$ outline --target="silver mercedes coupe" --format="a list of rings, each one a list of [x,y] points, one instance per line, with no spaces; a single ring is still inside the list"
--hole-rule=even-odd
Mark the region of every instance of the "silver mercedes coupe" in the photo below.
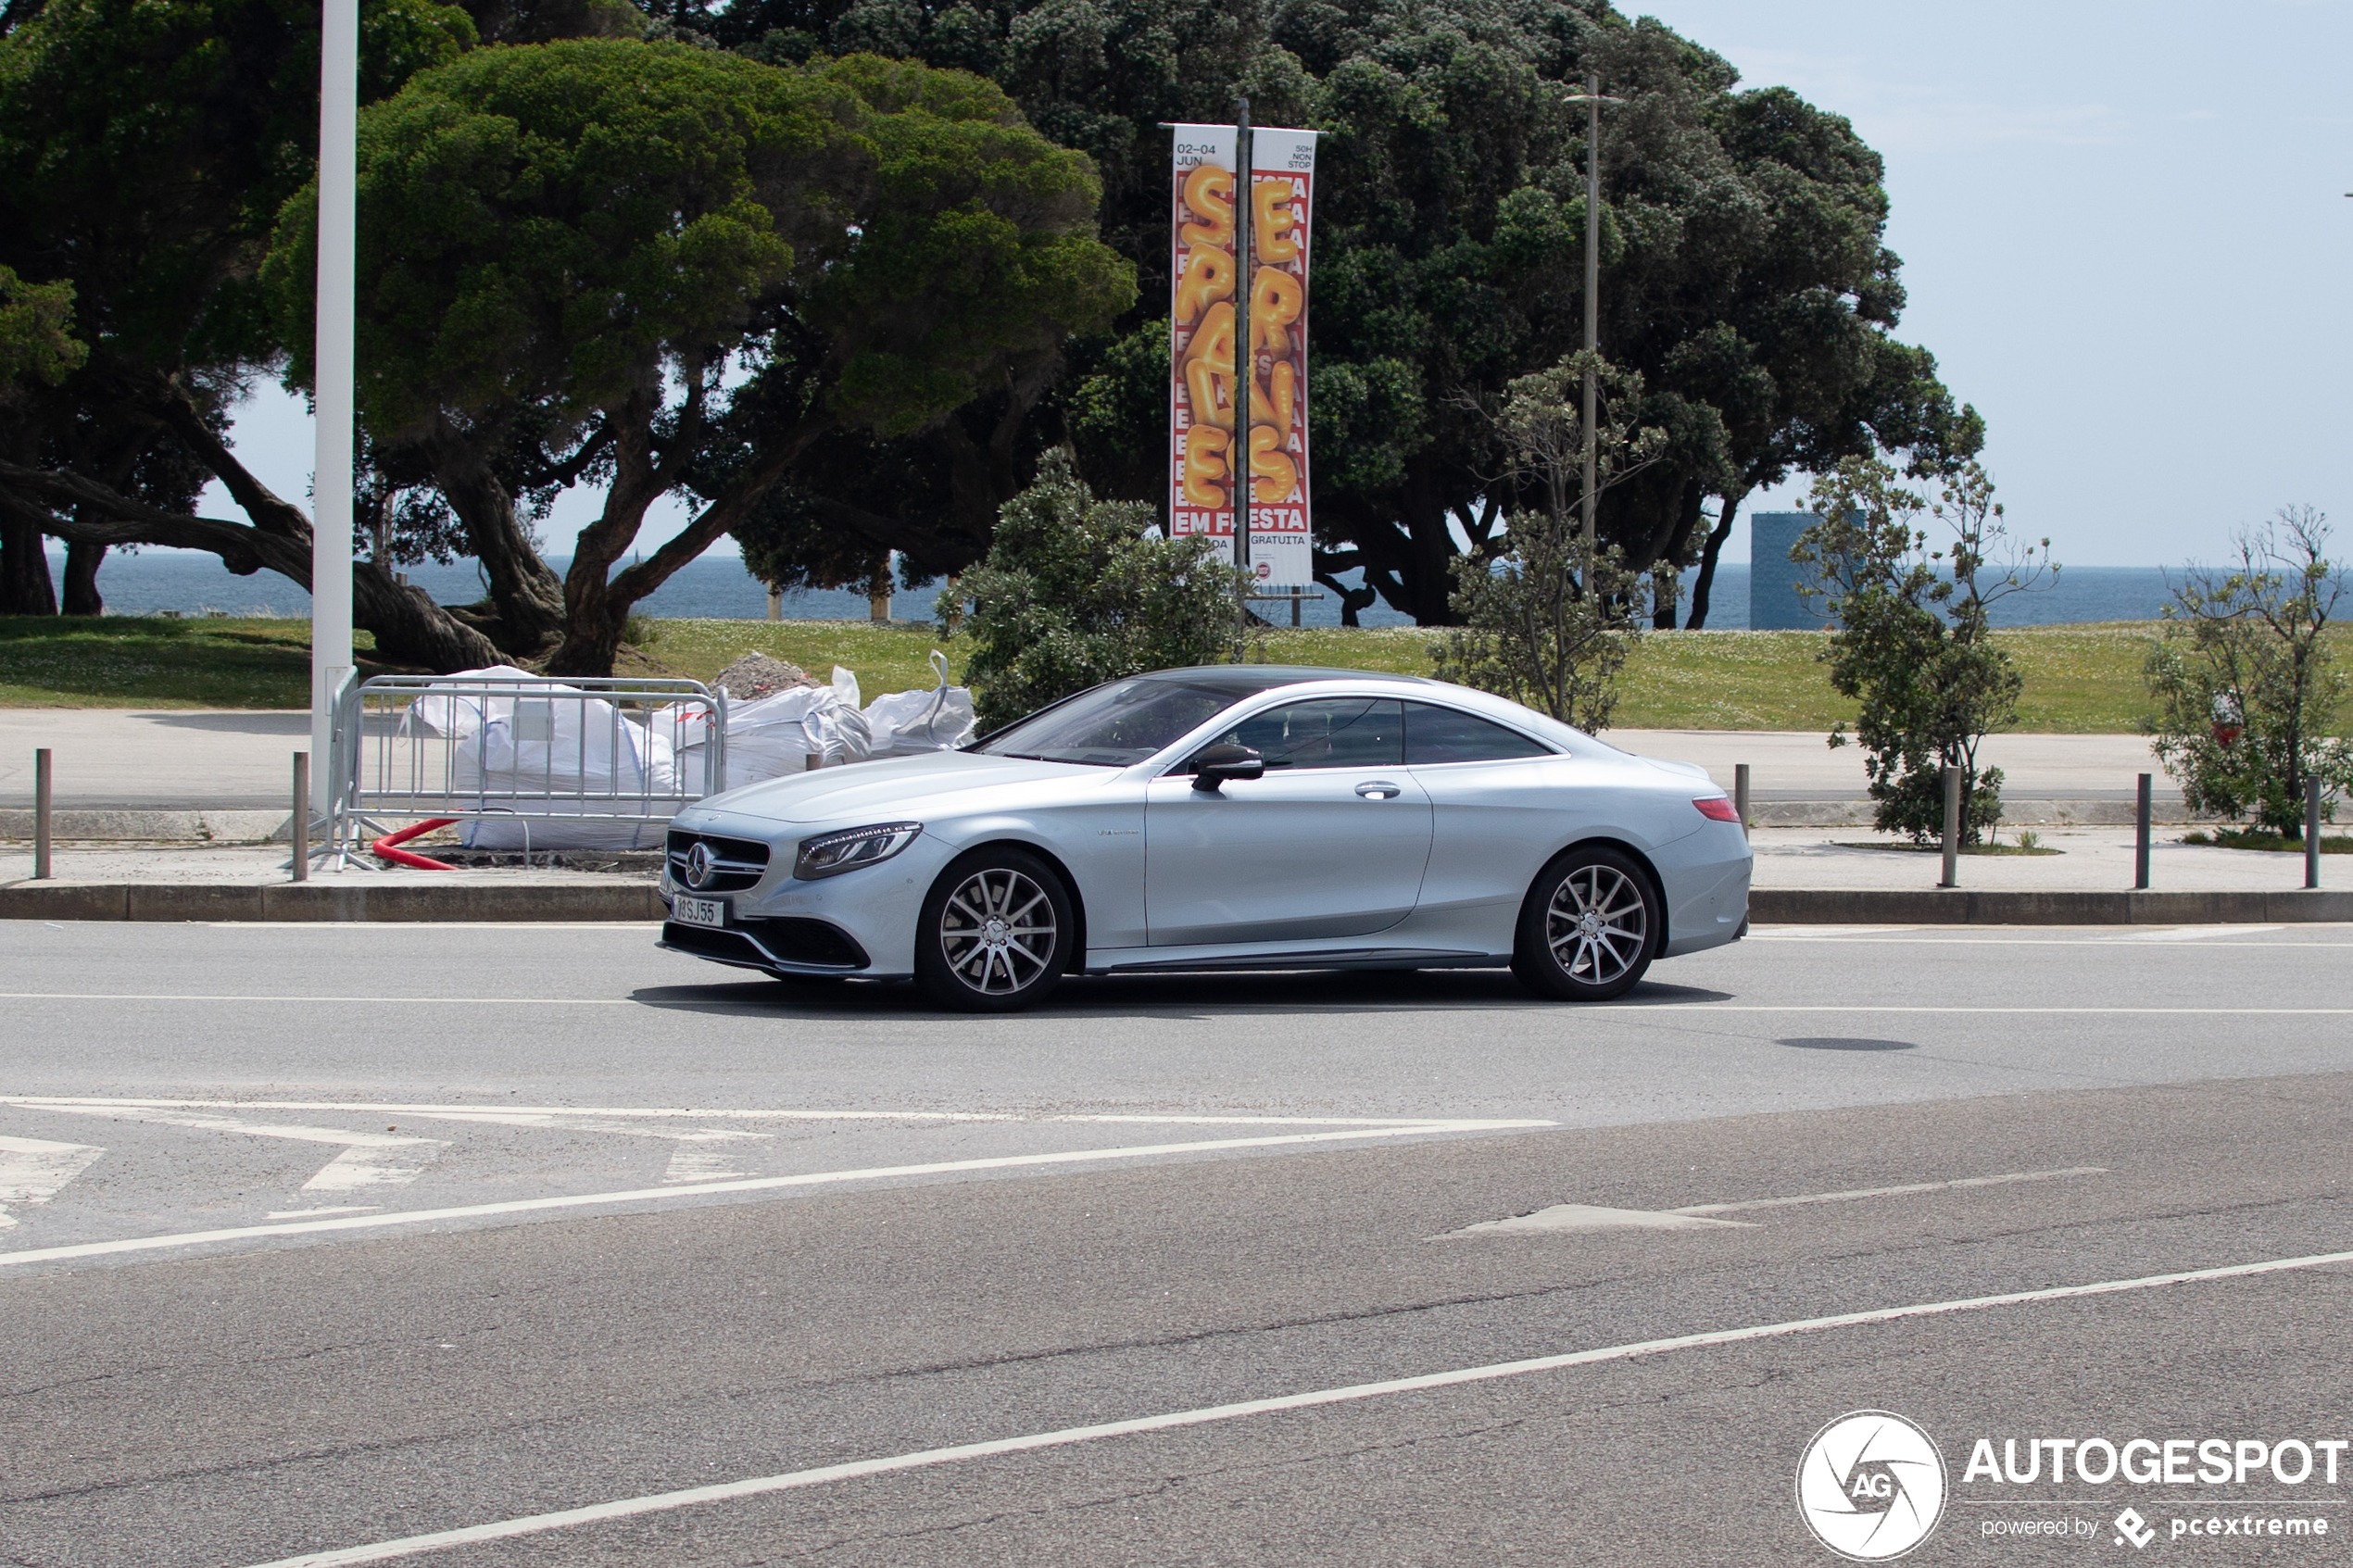
[[[1332,670],[1239,665],[1164,671],[1097,685],[958,750],[778,777],[713,797],[677,815],[667,836],[662,947],[786,977],[910,978],[937,1003],[964,1010],[1013,1010],[1040,1001],[1066,973],[1508,966],[1534,992],[1569,1000],[1606,1000],[1632,988],[1653,960],[1727,944],[1744,934],[1753,856],[1731,804],[1697,766],[1637,758],[1506,699],[1432,680]]]

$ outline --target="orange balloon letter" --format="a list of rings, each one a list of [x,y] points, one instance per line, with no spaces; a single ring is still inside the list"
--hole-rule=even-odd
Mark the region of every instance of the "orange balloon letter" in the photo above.
[[[1183,497],[1189,505],[1219,509],[1227,505],[1225,483],[1229,476],[1226,455],[1230,442],[1226,432],[1214,426],[1195,424],[1187,431],[1182,483]]]
[[[1303,304],[1303,290],[1299,280],[1290,273],[1272,267],[1257,269],[1251,288],[1252,349],[1254,354],[1262,345],[1275,355],[1287,355],[1291,351],[1289,327],[1299,320]]]
[[[1249,433],[1250,469],[1254,480],[1251,490],[1255,502],[1277,505],[1289,499],[1297,486],[1297,466],[1280,448],[1281,438],[1272,425],[1254,425]]]
[[[1205,304],[1232,298],[1236,271],[1232,257],[1227,251],[1207,247],[1190,249],[1172,305],[1176,324],[1190,324]]]
[[[1283,358],[1273,362],[1267,386],[1263,388],[1253,381],[1252,402],[1252,420],[1255,425],[1268,425],[1276,431],[1280,445],[1287,445],[1291,433],[1296,406],[1296,370],[1290,359]]]
[[[1180,229],[1180,241],[1188,246],[1229,247],[1232,239],[1234,175],[1229,171],[1203,162],[1187,174],[1182,189],[1184,205],[1204,221],[1186,224]]]
[[[1264,178],[1253,179],[1252,206],[1254,218],[1253,246],[1259,261],[1278,264],[1295,260],[1300,256],[1300,245],[1293,234],[1297,217],[1289,204],[1292,198],[1291,182],[1286,177]]]

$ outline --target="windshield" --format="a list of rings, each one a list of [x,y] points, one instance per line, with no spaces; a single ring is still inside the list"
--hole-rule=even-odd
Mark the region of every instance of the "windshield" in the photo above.
[[[1097,687],[1026,719],[974,749],[982,754],[1122,768],[1149,758],[1256,689],[1230,677],[1198,681],[1164,676],[1139,677]]]

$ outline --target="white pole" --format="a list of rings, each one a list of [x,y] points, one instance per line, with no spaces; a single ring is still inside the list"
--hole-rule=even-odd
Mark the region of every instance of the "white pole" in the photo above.
[[[312,758],[332,758],[332,703],[336,687],[352,667],[352,468],[355,416],[356,149],[358,49],[358,0],[322,0],[315,368],[316,425],[312,582]],[[313,812],[325,813],[332,767],[311,769],[310,797]]]

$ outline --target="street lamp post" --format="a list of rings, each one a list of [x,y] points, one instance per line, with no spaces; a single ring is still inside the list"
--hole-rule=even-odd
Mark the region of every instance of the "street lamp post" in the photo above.
[[[313,493],[311,684],[311,758],[332,759],[333,706],[337,686],[352,668],[352,470],[355,418],[356,132],[359,25],[357,0],[322,0],[314,404],[316,412]],[[312,812],[324,815],[333,770],[331,759],[310,770],[309,800]]]
[[[1244,656],[1249,632],[1249,595],[1254,583],[1250,551],[1252,503],[1250,462],[1251,405],[1255,366],[1252,340],[1252,260],[1254,179],[1250,100],[1244,95],[1234,100],[1233,110],[1236,132],[1236,169],[1234,200],[1235,289],[1235,330],[1233,406],[1236,436],[1229,445],[1228,470],[1231,478],[1237,562],[1242,573],[1238,602],[1237,661]]]
[[[1603,104],[1621,104],[1625,100],[1600,94],[1597,71],[1588,70],[1585,93],[1566,96],[1565,103],[1584,105],[1588,108],[1583,345],[1588,357],[1582,385],[1582,420],[1583,432],[1581,521],[1583,541],[1589,563],[1596,544],[1597,386],[1595,367],[1591,358],[1598,348],[1598,264],[1600,187],[1598,169],[1599,109]]]

